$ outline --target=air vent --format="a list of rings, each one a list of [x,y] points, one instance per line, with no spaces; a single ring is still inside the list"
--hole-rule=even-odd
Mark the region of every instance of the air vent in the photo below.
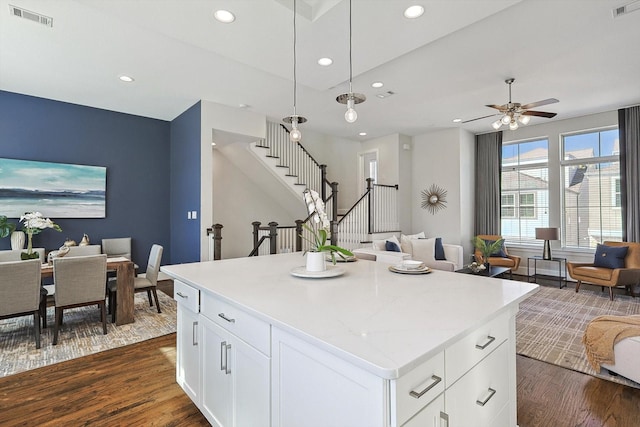
[[[640,1],[635,1],[633,2],[623,6],[617,7],[612,10],[613,17],[616,18],[618,17],[629,13],[640,9]]]
[[[14,6],[10,5],[10,11],[11,15],[16,17],[21,18],[44,25],[49,27],[53,27],[53,18],[49,17],[33,12]]]
[[[391,91],[388,91],[384,92],[376,94],[377,97],[382,99],[385,98],[389,97],[395,94],[395,92]]]

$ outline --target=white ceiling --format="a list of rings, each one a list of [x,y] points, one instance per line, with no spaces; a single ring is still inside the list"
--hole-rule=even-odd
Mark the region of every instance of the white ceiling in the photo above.
[[[611,10],[632,0],[353,0],[353,91],[364,93],[368,100],[356,107],[360,118],[353,125],[343,121],[345,106],[337,103],[334,97],[348,90],[348,0],[298,0],[297,35],[297,113],[310,120],[300,127],[350,139],[364,139],[396,133],[414,135],[457,126],[475,133],[491,131],[491,118],[458,125],[451,122],[456,116],[466,120],[495,112],[484,104],[504,104],[509,99],[505,78],[515,77],[512,100],[523,104],[553,97],[561,102],[536,109],[559,113],[553,121],[640,104],[640,10],[614,19]],[[239,108],[241,104],[276,121],[293,113],[293,0],[0,0],[0,89],[170,121],[200,99]],[[11,16],[9,4],[54,18],[52,28]],[[238,17],[233,24],[220,24],[211,17],[216,9],[228,9]],[[401,14],[407,6],[420,3],[427,9],[421,18],[409,21]],[[315,61],[325,55],[335,60],[330,67],[319,67]],[[135,77],[135,83],[125,84],[116,78],[123,73]],[[383,100],[374,95],[389,90],[396,94]],[[383,89],[372,89],[371,82],[384,81]],[[542,123],[551,119],[533,118],[530,125]],[[362,130],[369,134],[363,138],[356,135]]]

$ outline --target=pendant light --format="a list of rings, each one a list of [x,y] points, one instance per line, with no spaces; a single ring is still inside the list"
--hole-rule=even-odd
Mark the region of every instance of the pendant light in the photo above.
[[[344,94],[339,95],[336,99],[337,102],[347,105],[347,110],[345,114],[345,120],[350,123],[357,121],[357,113],[353,105],[364,102],[366,98],[365,94],[354,93],[352,87],[352,2],[349,0],[349,92]]]
[[[283,118],[283,122],[291,124],[292,128],[289,135],[292,142],[299,142],[302,136],[300,130],[298,129],[298,125],[306,122],[307,120],[305,117],[297,115],[296,108],[297,89],[296,66],[296,0],[294,0],[293,15],[293,91],[293,115]]]

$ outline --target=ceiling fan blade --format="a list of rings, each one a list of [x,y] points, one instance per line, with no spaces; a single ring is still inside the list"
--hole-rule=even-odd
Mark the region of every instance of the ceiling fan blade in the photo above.
[[[460,122],[462,123],[466,123],[482,119],[499,115],[500,114],[492,114],[490,115],[479,117],[472,119]]]
[[[528,111],[523,112],[522,115],[533,116],[549,118],[554,118],[557,114],[558,113],[554,113],[537,111],[528,110]]]
[[[559,102],[557,99],[553,98],[543,100],[527,104],[521,106],[521,109],[525,110],[536,107],[555,103]]]
[[[507,110],[506,106],[490,105],[486,105],[486,106],[491,108],[498,109],[500,111],[505,111]]]

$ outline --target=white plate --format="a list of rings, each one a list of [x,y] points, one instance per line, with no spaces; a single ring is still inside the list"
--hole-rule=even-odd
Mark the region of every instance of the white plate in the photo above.
[[[423,271],[429,270],[429,267],[428,267],[423,264],[422,267],[418,268],[412,267],[414,266],[408,267],[403,264],[396,264],[392,266],[395,270],[402,271],[425,272]]]
[[[301,266],[294,268],[290,271],[290,274],[296,277],[307,278],[327,278],[341,276],[345,271],[343,268],[334,266],[327,266],[327,270],[316,272],[307,271],[305,266]]]
[[[426,274],[431,272],[432,271],[429,267],[425,267],[420,269],[409,269],[405,268],[400,265],[393,265],[388,267],[388,268],[391,272],[403,274]]]

